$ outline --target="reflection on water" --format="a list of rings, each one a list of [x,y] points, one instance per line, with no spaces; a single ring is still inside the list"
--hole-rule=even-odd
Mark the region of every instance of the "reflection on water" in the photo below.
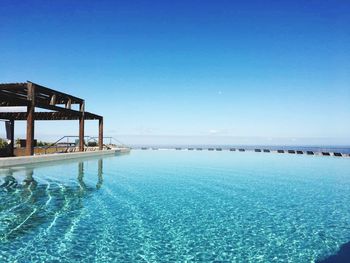
[[[83,162],[79,162],[78,167],[78,180],[80,187],[81,192],[84,193],[86,189],[87,188],[85,183],[84,182],[83,177],[84,179],[84,164]]]
[[[95,176],[89,174],[89,179],[94,177],[97,181],[96,185],[85,182],[85,172],[84,167],[85,163],[81,161],[77,163],[76,176],[76,180],[68,180],[59,175],[48,180],[38,180],[36,173],[46,168],[40,167],[36,168],[30,167],[18,169],[9,168],[0,174],[0,244],[15,240],[17,238],[33,232],[39,227],[46,223],[46,232],[54,228],[58,218],[69,215],[61,224],[70,225],[69,219],[80,213],[84,206],[84,200],[96,191],[101,188],[103,181],[103,159],[97,161],[97,171],[93,172]]]
[[[29,189],[33,190],[37,187],[37,183],[34,178],[33,176],[34,172],[34,170],[29,168],[25,170],[26,177],[23,181],[23,185],[25,188],[29,188]]]
[[[98,161],[98,181],[96,185],[96,188],[99,189],[100,189],[103,183],[103,161],[104,160],[100,159]]]

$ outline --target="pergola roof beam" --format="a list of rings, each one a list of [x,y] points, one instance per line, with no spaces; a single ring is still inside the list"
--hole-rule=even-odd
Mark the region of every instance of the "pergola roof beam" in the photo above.
[[[35,86],[36,92],[36,99],[38,100],[47,101],[51,101],[51,99],[54,95],[56,97],[55,102],[55,104],[62,104],[64,105],[68,103],[69,100],[71,104],[80,104],[84,102],[84,100],[80,98],[61,92],[50,89],[29,81],[27,82]],[[1,90],[14,96],[22,98],[26,98],[28,89],[27,87],[27,83],[8,83],[4,84],[0,84],[0,90]]]
[[[50,97],[54,94],[57,96],[56,100],[58,104],[65,104],[68,102],[69,98],[71,99],[71,103],[74,104],[79,104],[83,102],[84,100],[80,98],[70,95],[65,93],[50,89],[51,88],[44,87],[38,84],[28,81],[28,83],[30,83],[34,84],[36,88],[36,92],[37,92],[48,95]]]
[[[80,116],[80,113],[79,115],[75,114],[71,114],[64,112],[35,112],[34,115],[35,120],[43,121],[44,120],[79,120]],[[14,120],[19,121],[23,121],[27,119],[27,112],[0,112],[0,119]],[[87,112],[85,112],[84,119],[87,120],[98,120],[102,119],[102,116],[97,115]]]
[[[26,106],[30,103],[29,102],[28,100],[21,97],[15,96],[5,91],[1,90],[0,91],[0,106]]]

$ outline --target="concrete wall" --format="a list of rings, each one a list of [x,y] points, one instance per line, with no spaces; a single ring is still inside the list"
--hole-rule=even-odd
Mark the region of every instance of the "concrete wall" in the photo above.
[[[80,158],[97,156],[108,155],[112,155],[118,152],[122,152],[123,151],[119,149],[117,150],[107,150],[87,152],[64,153],[51,154],[43,155],[25,156],[17,157],[10,157],[0,158],[0,168],[25,165],[30,164],[45,162],[57,161],[64,160]]]

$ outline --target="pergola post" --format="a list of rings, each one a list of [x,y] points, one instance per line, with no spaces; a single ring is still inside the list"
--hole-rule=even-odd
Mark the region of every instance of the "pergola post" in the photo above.
[[[84,151],[84,111],[85,105],[84,100],[81,104],[80,102],[80,110],[79,127],[79,151]]]
[[[103,118],[102,116],[99,120],[99,135],[98,135],[99,137],[98,138],[99,150],[103,150]]]
[[[29,103],[27,107],[27,121],[26,142],[26,146],[25,155],[29,156],[34,154],[34,122],[35,102],[35,87],[33,83],[28,82],[27,85],[27,99]]]

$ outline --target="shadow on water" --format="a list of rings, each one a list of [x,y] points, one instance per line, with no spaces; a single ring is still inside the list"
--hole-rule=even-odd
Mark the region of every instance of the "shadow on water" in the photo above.
[[[350,242],[343,244],[337,254],[330,256],[322,260],[315,261],[318,263],[349,263],[350,261]]]
[[[7,169],[1,181],[0,186],[0,244],[4,241],[13,239],[35,231],[35,229],[43,224],[52,224],[58,216],[77,213],[84,207],[84,200],[94,192],[99,190],[102,186],[103,182],[103,159],[98,159],[97,180],[96,186],[90,186],[85,183],[84,178],[85,174],[83,161],[78,162],[77,177],[77,183],[62,183],[58,181],[49,181],[46,183],[38,183],[35,178],[35,168],[31,167],[25,167],[24,172],[25,178],[21,183],[15,178],[13,169]]]

